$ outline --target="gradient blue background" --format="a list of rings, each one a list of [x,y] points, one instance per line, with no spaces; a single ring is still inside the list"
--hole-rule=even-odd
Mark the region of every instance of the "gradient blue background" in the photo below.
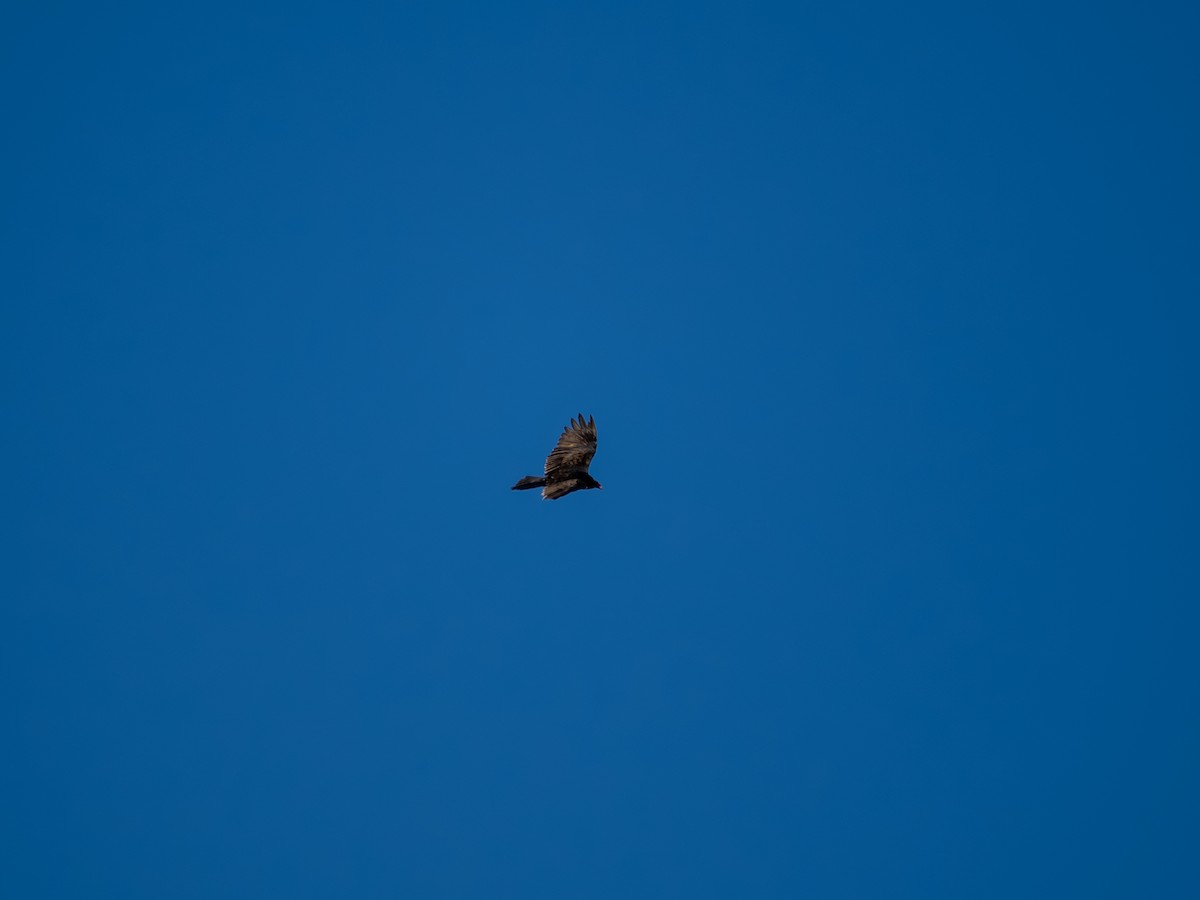
[[[3,891],[7,897],[853,898],[1198,897],[1197,547],[1198,23],[1193,4],[593,4],[535,4],[252,4],[32,5],[6,12],[0,42],[4,109],[0,363],[3,380]],[[593,472],[607,487],[551,504],[507,488],[540,465],[568,417],[594,413],[601,435]]]

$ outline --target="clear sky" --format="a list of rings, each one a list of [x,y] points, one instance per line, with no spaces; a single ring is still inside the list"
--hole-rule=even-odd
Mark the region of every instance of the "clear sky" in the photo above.
[[[1200,20],[1193,4],[220,3],[21,4],[0,27],[3,482],[0,688],[3,692],[3,894],[16,898],[949,898],[1200,897],[1197,457]],[[550,503],[508,487],[539,467],[570,415],[594,414],[601,442],[592,471],[606,487]]]

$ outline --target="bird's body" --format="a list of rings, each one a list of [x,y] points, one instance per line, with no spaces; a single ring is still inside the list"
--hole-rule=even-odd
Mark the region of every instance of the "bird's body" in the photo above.
[[[547,458],[543,476],[526,476],[513,485],[512,490],[525,490],[541,487],[543,499],[557,499],[577,490],[601,488],[600,484],[589,474],[588,468],[597,448],[597,438],[594,419],[590,417],[585,421],[581,413],[577,419],[572,418],[569,426],[565,428],[556,445]]]

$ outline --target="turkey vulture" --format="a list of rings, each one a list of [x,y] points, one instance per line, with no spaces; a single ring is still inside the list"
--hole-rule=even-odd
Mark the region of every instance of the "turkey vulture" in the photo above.
[[[558,499],[574,491],[595,488],[600,490],[601,486],[588,472],[589,464],[596,451],[597,439],[594,419],[589,417],[586,421],[581,413],[577,420],[573,418],[560,437],[555,447],[546,459],[544,476],[525,476],[514,485],[511,490],[524,490],[541,487],[543,499]]]

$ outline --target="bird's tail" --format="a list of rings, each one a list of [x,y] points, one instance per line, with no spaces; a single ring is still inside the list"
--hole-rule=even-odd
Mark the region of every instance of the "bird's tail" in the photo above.
[[[522,478],[512,486],[512,490],[523,490],[544,487],[546,483],[545,477],[530,475]]]

